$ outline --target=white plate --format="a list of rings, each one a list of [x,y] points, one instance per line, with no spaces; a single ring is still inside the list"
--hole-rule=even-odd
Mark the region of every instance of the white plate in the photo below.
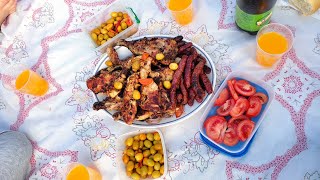
[[[116,162],[117,164],[118,174],[121,180],[132,180],[126,174],[126,169],[124,164],[122,160],[123,153],[126,147],[125,144],[125,140],[130,137],[133,137],[138,134],[145,133],[158,132],[160,136],[163,150],[164,162],[164,174],[158,178],[156,179],[163,179],[166,175],[168,170],[167,153],[166,149],[165,142],[163,135],[161,131],[157,129],[142,129],[135,131],[124,134],[117,138],[116,149]],[[153,180],[150,178],[148,178],[144,180]]]
[[[163,127],[178,123],[183,121],[187,119],[197,112],[213,97],[213,93],[209,95],[207,93],[202,103],[197,103],[195,100],[194,103],[191,107],[187,105],[184,106],[184,111],[183,115],[178,118],[174,116],[173,116],[169,118],[162,118],[160,122],[157,124],[148,124],[147,122],[143,121],[134,121],[132,125],[129,126],[131,126],[141,128],[156,128]],[[201,54],[207,61],[206,65],[211,68],[212,72],[208,75],[208,77],[212,84],[213,88],[213,90],[216,84],[216,71],[215,66],[209,55],[199,46],[193,43],[193,47],[195,47],[199,54]],[[94,72],[95,75],[99,70],[106,68],[106,66],[104,62],[109,58],[107,54],[103,54]],[[121,60],[122,59],[131,55],[130,51],[126,48],[124,47],[115,48],[118,53]],[[150,38],[153,37],[172,38],[177,36],[161,35],[146,35],[148,36],[144,36],[133,38],[127,39],[130,40],[137,40],[146,37]],[[95,95],[96,101],[101,101],[105,98],[100,93],[99,95]],[[117,111],[110,111],[104,110],[106,111],[108,116],[112,118],[112,114]],[[116,121],[126,125],[127,125],[124,121],[120,120]],[[189,42],[191,42],[185,39],[184,40],[184,41]]]

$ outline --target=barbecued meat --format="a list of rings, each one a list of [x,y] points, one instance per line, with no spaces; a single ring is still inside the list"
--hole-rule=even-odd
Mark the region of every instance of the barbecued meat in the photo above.
[[[120,111],[123,107],[123,102],[122,98],[121,98],[118,96],[114,98],[110,98],[108,97],[103,100],[104,101],[95,102],[93,106],[93,109],[96,110],[105,109],[110,111],[113,110]]]
[[[128,77],[127,84],[124,92],[123,101],[123,107],[121,111],[122,112],[122,116],[124,120],[127,124],[132,124],[135,118],[135,116],[137,112],[137,104],[136,100],[133,99],[133,92],[135,88],[138,83],[139,76],[138,73],[134,73]]]
[[[164,54],[165,58],[159,63],[163,64],[168,65],[172,62],[173,62],[176,57],[178,53],[178,48],[177,41],[181,41],[181,38],[178,38],[178,37],[173,39],[169,38],[145,38],[138,40],[130,41],[122,40],[118,41],[117,45],[120,46],[124,46],[128,48],[134,55],[141,55],[144,53],[148,53],[151,57],[155,58],[156,54],[160,53]]]
[[[102,69],[93,77],[89,78],[86,83],[87,83],[87,87],[96,94],[101,93],[107,93],[105,94],[109,97],[115,97],[120,91],[114,88],[113,84],[116,81],[123,83],[125,82],[126,77],[122,72],[121,70],[118,70],[111,72],[106,71],[108,70]]]
[[[166,68],[162,68],[156,71],[153,71],[149,73],[150,77],[155,78],[160,78],[161,81],[171,81],[173,77],[174,73],[174,71],[167,67]]]
[[[160,102],[160,98],[159,96],[158,85],[154,82],[146,86],[142,86],[141,89],[141,94],[140,105],[141,109],[148,111],[155,112],[161,111],[160,110],[159,104]]]

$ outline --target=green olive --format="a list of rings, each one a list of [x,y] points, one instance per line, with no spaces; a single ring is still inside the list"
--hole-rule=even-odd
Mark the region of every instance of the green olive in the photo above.
[[[122,159],[125,165],[126,164],[129,162],[129,156],[126,154],[124,154]]]
[[[114,18],[111,18],[105,22],[108,24],[113,24],[114,22]]]
[[[148,133],[147,135],[147,139],[151,141],[155,140],[154,139],[154,137],[152,133]]]
[[[134,156],[134,152],[131,148],[127,150],[126,154],[129,156]]]
[[[160,173],[163,174],[164,174],[164,166],[163,164],[160,168]]]
[[[140,140],[142,141],[146,140],[146,135],[147,134],[143,133],[139,135]]]
[[[98,36],[98,40],[101,41],[104,39],[104,35],[103,34],[99,34]]]
[[[161,143],[161,141],[155,140],[153,142],[154,145],[157,144]]]
[[[126,140],[125,142],[126,146],[132,146],[133,142],[133,138],[131,137],[127,139]]]
[[[95,41],[96,41],[98,37],[96,33],[92,32],[91,34],[91,38]]]
[[[127,29],[128,26],[127,25],[125,22],[121,22],[121,27],[123,30]]]
[[[154,140],[159,141],[161,140],[160,134],[157,132],[155,132],[154,135]]]
[[[154,170],[152,166],[148,166],[148,173],[146,174],[151,175],[153,171]]]
[[[144,146],[144,142],[143,141],[139,141],[139,147],[141,150]]]
[[[135,157],[133,156],[131,156],[129,157],[130,161],[134,161],[133,162],[135,161]]]
[[[155,144],[154,147],[155,150],[161,150],[162,148],[162,144]]]
[[[161,165],[160,164],[159,162],[155,162],[154,169],[156,170],[160,170]]]
[[[162,159],[162,155],[158,153],[156,155],[155,153],[153,160],[158,162],[159,161]]]
[[[131,176],[132,179],[136,180],[140,180],[140,175],[136,173],[132,173]]]
[[[129,161],[126,167],[127,172],[128,171],[132,171],[134,167],[134,165],[133,161]]]
[[[147,165],[147,162],[148,158],[143,158],[143,165]]]
[[[144,143],[145,147],[150,148],[151,148],[152,144],[151,141],[147,140],[145,140]]]
[[[135,60],[134,62],[133,60],[132,67],[133,72],[134,71],[138,71],[140,68],[140,61],[139,60]]]
[[[150,166],[154,166],[155,162],[151,159],[148,159],[147,161],[147,165]]]
[[[143,155],[144,157],[148,157],[151,153],[150,154],[150,150],[145,150],[144,152],[143,150]]]
[[[141,167],[140,169],[139,167],[135,169],[138,174],[141,175]]]
[[[140,140],[140,136],[138,135],[137,135],[133,137],[134,140],[139,141]]]
[[[153,156],[156,152],[155,147],[153,145],[150,149],[150,152]]]
[[[138,150],[139,148],[139,141],[134,140],[133,145],[132,146],[133,150]]]
[[[137,153],[135,156],[135,158],[137,162],[141,162],[143,159],[143,154],[141,153]]]
[[[164,164],[164,156],[162,156],[162,158],[159,162],[161,163],[159,164]]]
[[[146,166],[143,166],[141,167],[141,171],[140,175],[142,176],[146,176],[148,173],[148,167]]]
[[[154,178],[155,179],[160,177],[161,175],[159,171],[153,171],[152,174],[152,178]]]

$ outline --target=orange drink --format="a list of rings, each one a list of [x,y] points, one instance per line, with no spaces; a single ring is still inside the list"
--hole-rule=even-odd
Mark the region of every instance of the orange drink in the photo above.
[[[188,24],[192,21],[193,15],[193,11],[192,0],[168,0],[167,4],[168,8],[171,12],[177,23],[184,25]]]
[[[258,32],[257,37],[257,44],[256,59],[259,64],[266,67],[270,67],[278,61],[287,51],[291,49],[292,45],[293,37],[292,32],[286,27],[280,24],[276,24],[274,23],[268,25],[264,27]]]
[[[79,163],[74,163],[70,164],[66,173],[66,180],[101,180],[102,178],[100,173],[96,170],[92,168],[88,167],[85,166]]]
[[[45,94],[48,91],[49,87],[48,82],[35,72],[31,70],[27,69],[28,70],[25,70],[17,76],[15,83],[15,87],[18,91],[36,96],[41,96]]]

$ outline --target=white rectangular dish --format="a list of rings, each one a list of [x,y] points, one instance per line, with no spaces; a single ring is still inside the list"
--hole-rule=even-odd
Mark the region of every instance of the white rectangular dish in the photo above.
[[[143,133],[147,133],[158,132],[160,136],[162,145],[164,161],[164,174],[158,178],[157,179],[163,179],[166,175],[168,170],[167,153],[166,150],[165,141],[163,135],[161,131],[157,129],[141,129],[139,130],[134,131],[121,135],[122,136],[118,137],[116,147],[116,158],[117,166],[119,177],[122,180],[131,180],[131,178],[127,176],[126,172],[126,168],[122,160],[123,153],[126,147],[125,144],[125,140],[130,137]],[[148,178],[144,179],[145,180],[156,180],[156,179]]]
[[[240,156],[245,154],[255,134],[262,122],[270,106],[270,105],[274,98],[274,92],[272,88],[265,82],[261,80],[255,78],[251,75],[241,72],[231,72],[226,78],[218,90],[213,98],[209,103],[200,119],[200,125],[199,129],[201,134],[200,135],[201,139],[208,145],[221,151],[232,156]],[[231,79],[243,79],[249,81],[251,85],[255,87],[257,92],[261,92],[267,95],[268,99],[267,103],[263,104],[261,111],[259,115],[251,119],[251,120],[255,122],[255,127],[248,139],[244,142],[240,142],[234,146],[229,146],[222,144],[217,143],[209,138],[206,134],[203,124],[208,117],[216,115],[217,106],[213,106],[214,103],[219,96],[222,90],[227,87],[227,81]]]

